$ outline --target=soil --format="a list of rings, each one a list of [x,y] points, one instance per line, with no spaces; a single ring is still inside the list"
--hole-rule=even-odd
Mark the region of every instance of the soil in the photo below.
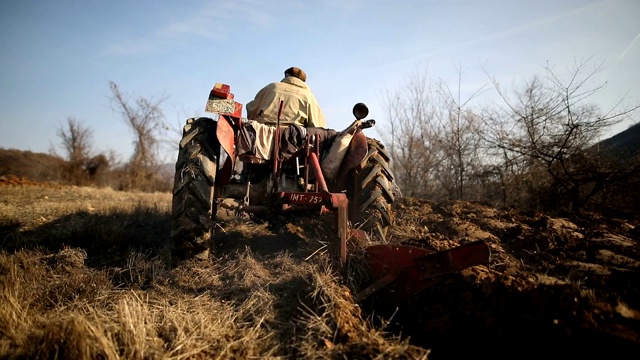
[[[17,176],[9,174],[10,175],[4,175],[0,176],[0,186],[36,186],[58,188],[62,188],[62,186],[58,184],[52,183],[47,182],[33,181],[25,177]]]
[[[364,302],[363,308],[371,314],[376,314],[387,321],[389,330],[410,338],[413,344],[431,349],[430,359],[453,358],[484,355],[494,358],[563,358],[576,357],[612,359],[640,358],[640,230],[637,221],[626,221],[594,216],[570,217],[551,217],[539,212],[519,212],[515,210],[498,210],[490,206],[466,202],[450,202],[440,203],[406,199],[397,205],[395,226],[390,237],[393,242],[419,246],[436,251],[450,248],[476,240],[484,240],[491,249],[490,264],[471,267],[457,273],[444,276],[439,282],[405,301],[391,301],[380,295]]]

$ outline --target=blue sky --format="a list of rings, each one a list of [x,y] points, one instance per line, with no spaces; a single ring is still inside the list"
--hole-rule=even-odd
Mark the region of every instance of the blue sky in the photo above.
[[[608,84],[604,91],[592,99],[606,109],[626,94],[630,105],[640,102],[640,0],[591,0],[381,1],[347,0],[308,1],[280,0],[186,1],[50,0],[0,0],[0,147],[45,152],[60,143],[55,131],[72,116],[93,130],[94,151],[115,150],[124,161],[131,155],[133,134],[111,108],[109,82],[114,81],[125,94],[150,98],[168,97],[162,105],[168,124],[178,128],[187,117],[208,115],[203,111],[209,90],[217,82],[229,83],[238,101],[246,104],[263,85],[281,79],[285,68],[292,66],[302,67],[332,129],[342,129],[352,121],[351,108],[357,102],[368,103],[372,119],[385,124],[384,92],[397,90],[419,70],[427,71],[431,78],[454,82],[460,65],[463,70],[463,88],[471,91],[488,82],[484,69],[504,83],[517,83],[539,72],[547,61],[560,71],[568,70],[576,59],[592,58],[594,63],[605,63],[597,79]],[[171,163],[176,152],[168,149],[163,156]],[[627,128],[631,121],[612,129],[613,134]]]

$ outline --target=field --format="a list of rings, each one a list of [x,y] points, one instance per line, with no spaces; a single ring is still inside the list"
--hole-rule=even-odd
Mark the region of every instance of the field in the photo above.
[[[295,219],[279,232],[219,210],[218,248],[211,260],[173,263],[168,251],[171,195],[167,193],[135,193],[85,187],[51,186],[13,182],[0,188],[0,358],[59,359],[240,359],[252,358],[367,359],[441,359],[468,356],[499,359],[516,357],[640,359],[640,229],[635,222],[594,217],[573,219],[496,209],[479,204],[462,202],[435,203],[403,198],[396,206],[396,225],[391,229],[389,241],[441,250],[474,240],[484,240],[492,249],[489,266],[476,266],[448,276],[415,297],[398,303],[373,296],[358,304],[352,295],[366,285],[366,276],[359,273],[358,254],[364,244],[350,244],[353,264],[346,279],[338,275],[325,247],[333,240],[333,230],[325,219]]]

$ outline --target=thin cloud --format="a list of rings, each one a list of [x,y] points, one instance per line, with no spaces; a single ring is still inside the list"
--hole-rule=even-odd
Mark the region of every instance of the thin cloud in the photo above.
[[[137,55],[156,51],[161,45],[166,46],[166,40],[180,39],[190,36],[202,37],[216,41],[221,41],[229,38],[233,28],[240,26],[253,26],[263,28],[271,26],[274,20],[273,10],[284,6],[296,7],[295,3],[290,3],[286,1],[275,4],[258,0],[237,0],[232,2],[223,2],[209,3],[194,13],[186,14],[182,20],[172,23],[162,27],[146,39],[141,39],[111,46],[104,50],[102,54],[111,55]]]
[[[352,13],[357,11],[361,9],[369,3],[363,0],[325,0],[323,3],[325,6],[336,10],[345,13]]]
[[[482,43],[493,40],[510,36],[543,25],[554,22],[560,19],[574,15],[581,12],[594,9],[605,3],[612,1],[610,0],[603,0],[591,4],[580,7],[561,13],[544,18],[532,21],[528,23],[505,30],[493,34],[462,42],[428,53],[422,56],[430,56],[439,53]]]
[[[110,46],[104,49],[102,52],[103,55],[133,56],[137,55],[146,54],[154,51],[156,47],[154,43],[141,41],[140,42],[119,44]]]
[[[634,46],[640,37],[640,33],[638,33],[635,37],[627,46],[618,57],[616,61],[611,67],[606,70],[600,78],[601,81],[605,81],[609,78],[611,73],[617,68],[620,63],[624,61],[624,59],[627,54]]]
[[[230,28],[228,24],[233,23],[232,19],[235,17],[236,5],[229,3],[224,3],[220,4],[208,4],[202,9],[195,14],[189,14],[185,19],[168,25],[159,31],[159,35],[165,37],[173,38],[193,35],[215,40],[221,40],[230,33]]]
[[[398,66],[402,64],[414,62],[421,59],[428,58],[434,55],[441,53],[487,42],[493,40],[503,38],[534,28],[557,21],[563,18],[568,17],[583,12],[596,9],[601,5],[613,1],[611,0],[603,0],[583,6],[561,13],[550,16],[540,19],[518,26],[485,36],[480,37],[470,40],[459,42],[434,51],[417,55],[397,61],[371,68],[366,71]]]
[[[272,13],[274,8],[280,8],[281,4],[274,5],[274,3],[255,0],[236,0],[238,1],[211,4],[211,2],[195,14],[189,14],[184,20],[170,24],[158,33],[163,36],[172,37],[187,35],[194,35],[216,40],[220,40],[226,38],[231,32],[231,23],[234,27],[243,26],[254,26],[262,28],[269,27],[273,22],[274,17]]]
[[[618,58],[616,62],[613,67],[617,66],[621,61],[623,61],[625,56],[635,44],[638,40],[640,38],[640,34],[639,32],[636,36],[629,44],[621,54]]]

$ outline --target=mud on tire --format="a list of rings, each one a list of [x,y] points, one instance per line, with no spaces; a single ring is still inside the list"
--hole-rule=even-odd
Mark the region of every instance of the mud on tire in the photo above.
[[[353,182],[348,188],[349,206],[349,216],[354,227],[365,231],[371,236],[380,240],[385,240],[387,231],[393,222],[393,216],[391,206],[395,198],[395,186],[393,182],[393,177],[390,167],[390,157],[383,145],[377,139],[367,138],[368,150],[367,154],[359,166],[349,174]]]
[[[220,147],[216,137],[216,122],[209,118],[190,118],[183,129],[183,136],[180,142],[173,189],[171,233],[172,255],[179,259],[194,257],[206,257],[209,250],[215,215],[217,209],[214,201],[214,190],[217,165]]]

